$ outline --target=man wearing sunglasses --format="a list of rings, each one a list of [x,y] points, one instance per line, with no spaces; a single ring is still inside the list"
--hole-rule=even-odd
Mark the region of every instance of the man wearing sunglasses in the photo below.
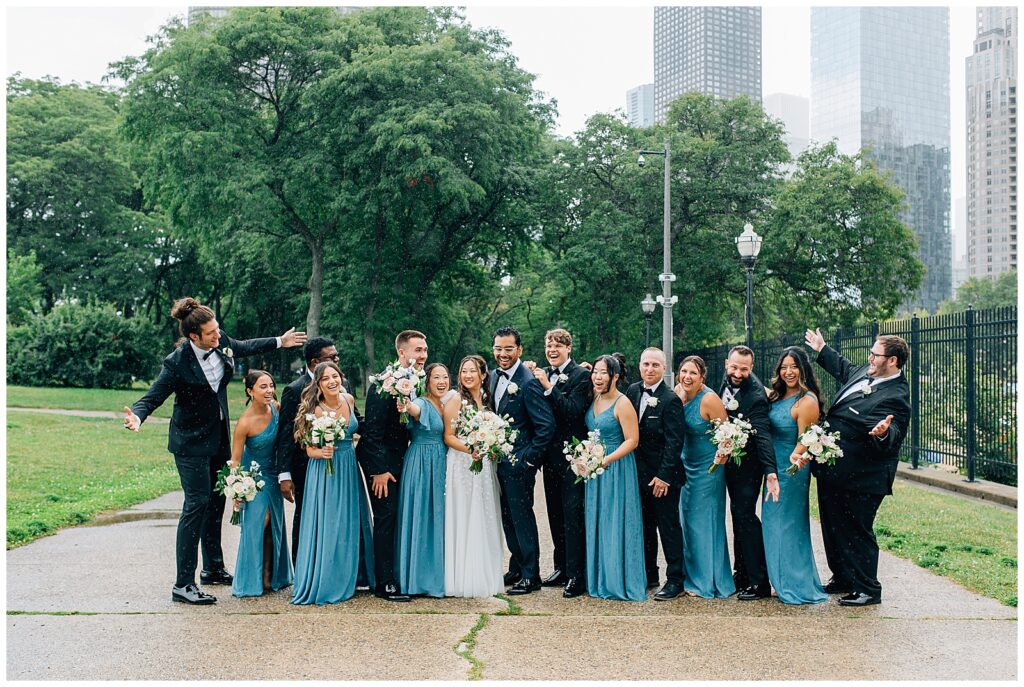
[[[877,578],[879,549],[873,531],[874,518],[884,497],[891,494],[897,468],[899,450],[907,431],[911,412],[908,380],[902,371],[909,356],[909,346],[900,336],[878,336],[868,352],[868,364],[858,367],[826,344],[819,329],[805,332],[806,344],[818,352],[817,363],[837,380],[839,389],[826,415],[827,430],[840,432],[839,446],[844,454],[832,465],[814,463],[811,469],[818,482],[819,511],[827,561],[834,577],[825,587],[825,592],[845,594],[838,602],[846,606],[865,606],[881,603],[881,586]],[[794,463],[804,465],[808,461],[791,458]]]

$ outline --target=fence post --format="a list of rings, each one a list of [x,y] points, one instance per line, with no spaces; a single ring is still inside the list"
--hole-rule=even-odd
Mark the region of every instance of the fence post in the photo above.
[[[835,333],[834,340],[834,349],[838,352],[842,354],[842,337],[843,331],[841,326],[837,326]]]
[[[976,354],[975,350],[974,313],[973,306],[969,304],[965,314],[966,333],[965,338],[965,355],[966,373],[965,377],[967,416],[966,430],[967,434],[967,482],[975,482],[976,456],[976,399],[975,380]]]
[[[920,385],[919,334],[920,324],[918,316],[914,314],[911,321],[910,346],[911,388],[911,448],[912,468],[917,470],[919,466],[920,436],[920,408],[921,404],[920,395]]]
[[[874,342],[877,338],[879,334],[879,324],[877,319],[873,319],[871,327],[871,342],[868,346],[873,346]]]

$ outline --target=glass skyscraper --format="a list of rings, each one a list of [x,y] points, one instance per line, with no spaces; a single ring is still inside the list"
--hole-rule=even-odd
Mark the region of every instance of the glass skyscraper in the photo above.
[[[919,256],[927,269],[918,297],[907,304],[934,311],[941,301],[951,296],[950,173],[949,16],[947,7],[813,7],[811,11],[811,138],[821,144],[835,137],[842,152],[852,154],[863,148],[906,194],[905,207],[901,217],[919,238]]]
[[[657,121],[664,121],[671,102],[684,93],[697,92],[726,99],[744,95],[759,103],[762,95],[761,62],[761,8],[730,6],[654,7],[654,84],[655,116]]]

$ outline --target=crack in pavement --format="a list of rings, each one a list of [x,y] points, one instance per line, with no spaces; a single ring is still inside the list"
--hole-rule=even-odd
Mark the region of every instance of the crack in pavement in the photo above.
[[[485,665],[482,661],[473,655],[476,645],[477,636],[486,626],[490,619],[490,613],[480,613],[476,623],[465,636],[459,639],[453,647],[454,652],[471,664],[467,674],[467,679],[473,681],[483,679],[483,673]]]

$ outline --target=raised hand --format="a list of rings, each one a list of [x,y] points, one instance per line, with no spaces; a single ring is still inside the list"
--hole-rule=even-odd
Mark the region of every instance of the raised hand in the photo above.
[[[294,326],[281,335],[282,348],[287,348],[299,346],[306,344],[307,339],[307,335],[305,331],[296,332]]]
[[[532,370],[534,376],[546,391],[552,386],[547,373],[544,368],[535,366]]]
[[[123,421],[125,429],[131,430],[138,433],[141,423],[140,419],[133,413],[129,407],[126,406],[122,409],[125,414]]]
[[[888,431],[891,423],[894,418],[894,415],[888,415],[883,419],[869,432],[869,436],[878,437],[883,437]]]
[[[820,331],[820,328],[816,328],[814,331],[807,329],[805,333],[805,344],[817,352],[820,352],[826,344],[824,339]]]

